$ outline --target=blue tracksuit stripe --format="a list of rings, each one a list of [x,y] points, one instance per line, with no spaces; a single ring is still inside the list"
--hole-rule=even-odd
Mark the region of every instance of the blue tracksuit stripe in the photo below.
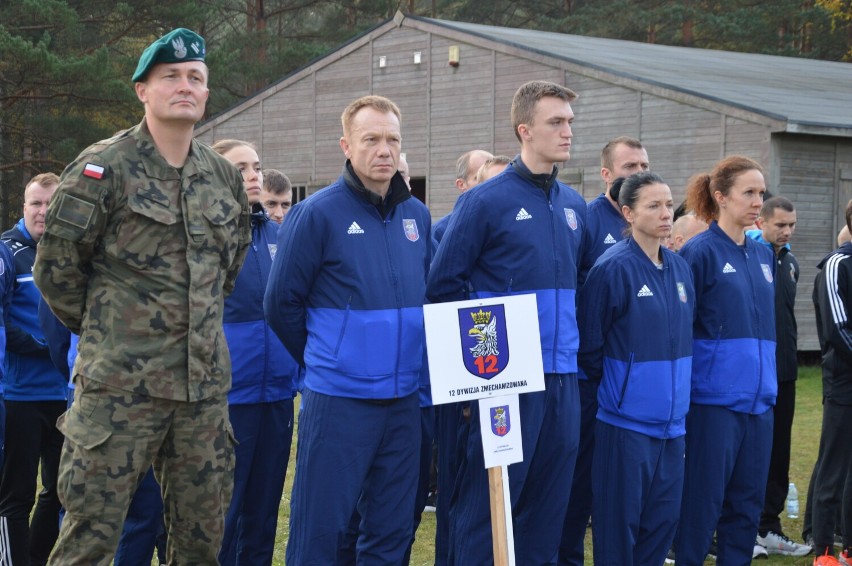
[[[774,257],[769,249],[747,237],[743,246],[736,245],[714,221],[708,230],[690,240],[679,253],[692,268],[696,289],[697,314],[693,328],[694,347],[692,392],[694,403],[723,406],[735,411],[760,414],[774,405],[777,392],[775,345]]]
[[[521,170],[517,159],[504,173],[462,193],[451,216],[447,230],[437,250],[429,277],[428,298],[435,303],[466,299],[469,288],[473,297],[492,297],[536,292],[538,300],[545,373],[576,373],[577,330],[574,295],[576,291],[577,266],[584,249],[583,235],[586,225],[586,204],[575,190],[555,181],[547,191],[530,180],[529,173]]]
[[[769,387],[761,381],[765,379],[765,368],[774,367],[775,353],[775,342],[753,338],[739,338],[723,340],[694,340],[695,358],[704,361],[694,367],[692,393],[694,403],[724,406],[736,411],[761,413],[774,404],[777,387]],[[735,376],[735,379],[727,379],[726,387],[720,390],[716,382],[720,376]]]
[[[668,250],[662,250],[663,269],[654,265],[632,238],[613,245],[595,264],[579,295],[581,334],[580,362],[589,378],[602,381],[598,391],[598,418],[603,421],[657,438],[671,438],[685,434],[685,420],[690,398],[690,378],[693,360],[691,332],[695,302],[691,271],[685,261]]]
[[[424,340],[422,309],[425,295],[425,277],[431,258],[431,220],[425,206],[414,198],[408,198],[394,205],[383,219],[375,206],[359,195],[348,185],[344,175],[335,183],[297,204],[288,214],[278,233],[279,252],[274,260],[265,299],[268,322],[294,357],[306,366],[304,386],[327,395],[370,399],[408,396],[418,388]]]
[[[38,317],[40,294],[32,278],[32,267],[35,259],[36,245],[26,230],[23,218],[14,228],[2,234],[3,242],[12,252],[15,277],[14,288],[6,317],[6,352],[4,384],[5,399],[12,401],[45,401],[66,400],[67,387],[65,376],[52,364]]]
[[[400,309],[380,309],[365,311],[349,309],[341,310],[324,308],[308,309],[308,326],[310,339],[305,352],[306,372],[305,383],[310,389],[328,395],[338,395],[348,397],[375,398],[389,397],[388,380],[396,376],[399,383],[399,394],[389,396],[407,396],[418,389],[424,349],[422,333],[400,332],[400,328],[423,328],[423,307],[409,307]],[[340,380],[341,373],[346,373],[348,380]],[[368,355],[371,351],[382,355]]]
[[[503,293],[475,292],[471,298],[490,298],[500,296],[528,294],[533,293],[536,297],[544,373],[557,373],[555,368],[561,368],[570,373],[577,372],[576,355],[580,341],[579,333],[576,322],[576,291],[572,289],[541,289],[537,290]]]
[[[263,299],[276,247],[278,225],[268,219],[264,211],[252,213],[252,242],[242,269],[235,283],[234,291],[225,299],[223,326],[232,361],[232,387],[228,395],[230,404],[254,404],[291,399],[298,379],[299,366],[264,320]]]
[[[14,261],[11,253],[6,246],[0,243],[0,397],[3,393],[3,379],[5,371],[6,338],[5,327],[5,320],[10,308],[12,295],[14,288]]]
[[[604,357],[604,375],[612,377],[612,386],[598,388],[599,408],[597,418],[614,426],[625,428],[657,438],[674,438],[685,434],[685,421],[690,402],[689,379],[692,366],[692,356],[673,360],[636,362],[631,363]]]

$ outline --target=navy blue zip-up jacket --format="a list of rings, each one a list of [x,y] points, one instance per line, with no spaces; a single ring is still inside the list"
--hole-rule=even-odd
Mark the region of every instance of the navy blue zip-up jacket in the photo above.
[[[73,363],[71,348],[71,340],[72,334],[53,313],[43,299],[39,301],[38,312],[39,324],[48,346],[50,356],[54,365],[60,372],[68,383],[73,387],[71,370]],[[76,357],[76,347],[73,353]]]
[[[579,341],[575,308],[577,272],[586,226],[586,203],[576,191],[556,180],[556,167],[551,175],[533,175],[517,156],[503,173],[463,193],[457,202],[447,230],[438,248],[427,287],[427,297],[432,303],[532,293],[536,294],[544,373],[576,373]],[[468,294],[468,282],[472,291]]]
[[[582,288],[590,270],[596,261],[616,243],[624,239],[628,224],[620,212],[614,208],[603,192],[587,205],[587,231],[586,240],[588,244],[578,275],[578,290]],[[582,380],[588,379],[581,365],[578,369],[578,378]]]
[[[797,379],[798,362],[797,357],[797,323],[794,310],[797,290],[797,285],[800,273],[798,262],[787,243],[777,254],[773,245],[762,237],[762,230],[751,230],[746,232],[746,236],[766,246],[773,254],[775,261],[775,305],[776,327],[776,362],[777,378],[779,383],[793,381]]]
[[[452,217],[452,212],[451,212],[439,220],[433,225],[432,230],[432,237],[436,246],[440,243]]]
[[[693,350],[692,403],[722,406],[737,412],[760,414],[774,406],[777,393],[774,288],[774,260],[771,250],[747,237],[743,246],[736,245],[713,220],[708,230],[694,237],[680,250],[680,254],[689,264],[693,272],[696,295],[696,318],[693,328]]]
[[[578,287],[581,288],[585,281],[589,271],[597,260],[601,256],[616,243],[623,240],[628,224],[622,215],[611,203],[603,193],[588,204],[587,210],[588,250],[584,256],[584,260],[578,275]]]
[[[27,231],[22,218],[14,228],[2,234],[2,239],[12,252],[15,272],[15,281],[12,302],[6,320],[6,374],[4,378],[4,395],[7,400],[18,401],[46,401],[67,399],[67,384],[63,376],[52,363],[38,317],[38,306],[41,295],[33,280],[32,269],[36,252],[36,244]]]
[[[232,386],[227,397],[231,405],[275,402],[292,398],[299,376],[299,366],[266,322],[264,316],[263,299],[277,245],[278,224],[270,221],[265,211],[257,205],[251,214],[252,239],[244,264],[236,280],[233,291],[225,299],[224,307],[223,326],[232,361]]]
[[[662,270],[653,264],[631,237],[612,246],[590,271],[578,299],[581,343],[579,357],[581,367],[591,380],[599,380],[597,418],[606,423],[661,439],[685,435],[685,421],[689,406],[692,363],[692,329],[695,301],[692,273],[688,264],[674,253],[662,247]]]
[[[0,398],[2,398],[4,389],[3,380],[5,372],[6,338],[5,323],[11,304],[12,295],[14,288],[14,262],[13,257],[9,249],[4,245],[0,244]]]
[[[296,360],[306,367],[304,386],[325,395],[366,399],[389,399],[407,396],[418,390],[425,345],[423,310],[426,277],[431,259],[431,219],[426,206],[411,196],[401,176],[394,174],[386,198],[380,202],[373,200],[379,197],[366,190],[347,162],[342,175],[336,182],[294,206],[285,218],[278,235],[278,249],[273,263],[264,303],[267,321]]]

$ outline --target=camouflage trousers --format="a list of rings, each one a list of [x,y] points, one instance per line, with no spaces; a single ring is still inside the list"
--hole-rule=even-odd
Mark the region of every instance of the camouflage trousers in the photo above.
[[[115,552],[129,504],[136,487],[152,464],[163,493],[165,522],[168,537],[167,563],[171,565],[215,565],[223,534],[224,520],[233,490],[234,438],[228,416],[227,398],[223,396],[195,402],[185,402],[154,398],[117,389],[76,375],[75,403],[58,421],[57,426],[66,436],[60,462],[58,492],[66,511],[56,546],[50,558],[49,565],[109,565]]]

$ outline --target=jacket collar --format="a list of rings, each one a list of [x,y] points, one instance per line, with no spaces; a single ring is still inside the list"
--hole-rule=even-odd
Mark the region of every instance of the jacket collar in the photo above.
[[[397,205],[412,197],[403,178],[397,171],[391,179],[388,191],[384,198],[366,188],[360,180],[352,167],[350,160],[347,159],[343,171],[342,176],[345,183],[355,195],[376,207],[383,219]]]
[[[146,174],[156,179],[169,179],[190,178],[196,176],[203,176],[210,173],[209,168],[198,158],[201,150],[200,142],[193,138],[187,158],[180,172],[166,161],[156,148],[145,118],[143,117],[142,121],[132,129],[137,141],[137,150],[140,156],[144,157],[143,164]]]
[[[558,168],[554,165],[550,174],[535,174],[531,172],[523,162],[519,153],[513,160],[510,165],[520,176],[542,190],[547,194],[556,182],[558,172]]]
[[[768,247],[775,255],[775,249],[773,245],[763,237],[761,230],[757,229],[746,231],[746,236],[751,239],[756,241]],[[788,251],[792,250],[789,243],[783,246],[782,250],[786,249]]]

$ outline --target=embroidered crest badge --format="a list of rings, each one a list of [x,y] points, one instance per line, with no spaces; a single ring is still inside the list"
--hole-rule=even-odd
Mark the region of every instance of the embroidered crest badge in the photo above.
[[[403,224],[404,232],[408,240],[415,242],[419,240],[419,233],[416,221],[415,219],[403,219]]]
[[[761,267],[765,278],[769,283],[773,283],[773,279],[772,270],[770,266],[766,264],[761,264]]]
[[[687,297],[684,283],[682,282],[677,282],[676,284],[678,292],[678,295],[681,302],[686,303],[687,301]]]
[[[511,423],[509,405],[490,407],[490,417],[492,432],[497,436],[501,437],[506,436],[511,429]]]
[[[577,221],[576,214],[574,210],[569,208],[565,208],[564,211],[568,225],[572,230],[577,230]]]
[[[460,334],[460,338],[462,345],[462,354],[465,367],[472,375],[485,379],[491,379],[506,369],[509,359],[509,354],[504,305],[490,305],[487,311],[480,307],[463,308],[458,310]]]

